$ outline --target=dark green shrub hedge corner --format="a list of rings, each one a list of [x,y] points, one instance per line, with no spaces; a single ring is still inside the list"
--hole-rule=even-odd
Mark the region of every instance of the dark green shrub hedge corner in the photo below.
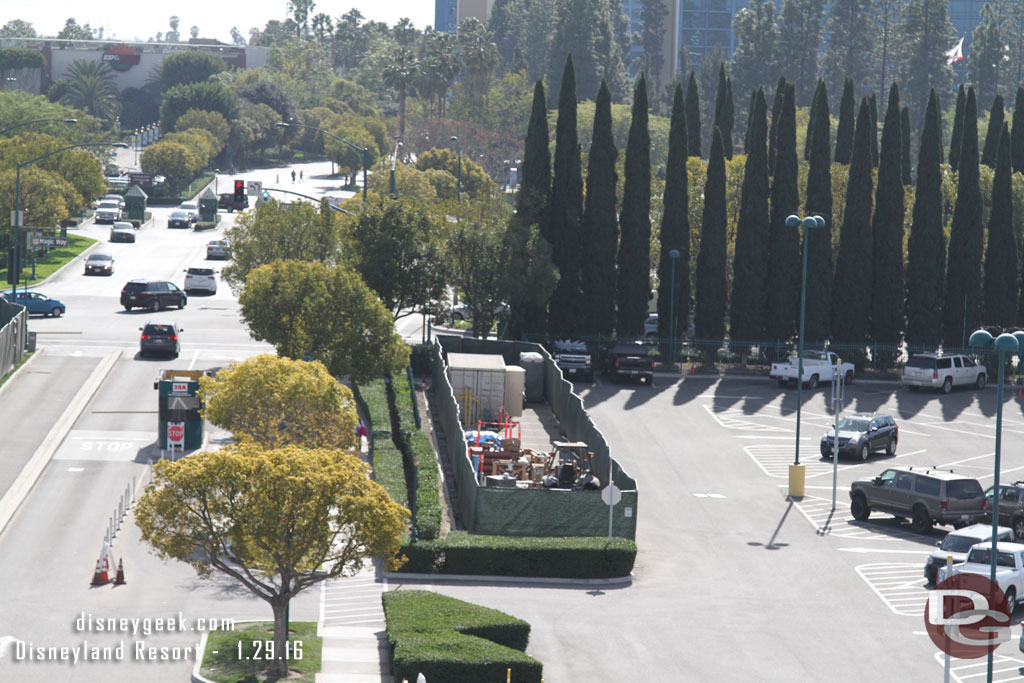
[[[516,683],[540,683],[543,673],[542,664],[524,653],[529,640],[530,627],[528,623],[496,610],[469,603],[429,591],[401,590],[384,592],[382,600],[387,623],[386,632],[392,658],[392,672],[395,680],[407,679],[413,682],[420,672],[430,681],[443,681],[447,683],[478,683],[482,681],[504,681],[509,668]]]

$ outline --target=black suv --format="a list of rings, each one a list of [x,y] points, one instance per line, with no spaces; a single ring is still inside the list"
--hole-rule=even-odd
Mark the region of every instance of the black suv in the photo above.
[[[654,359],[657,353],[656,347],[638,342],[617,342],[608,349],[604,358],[604,371],[614,383],[624,379],[636,379],[641,383],[652,384],[653,377]]]
[[[124,287],[121,292],[120,302],[127,312],[135,308],[147,308],[153,311],[157,311],[172,306],[183,309],[187,303],[187,294],[169,281],[131,280]]]
[[[249,207],[248,196],[244,196],[241,202],[237,201],[233,193],[220,193],[218,201],[218,209],[225,210],[232,212],[235,210],[243,210]]]
[[[895,455],[898,439],[898,426],[890,415],[852,415],[840,419],[838,426],[838,450],[840,456],[848,455],[858,457],[862,460],[867,460],[871,452],[884,449],[887,455]],[[821,437],[820,450],[823,457],[831,459],[835,443],[835,430],[831,429]]]

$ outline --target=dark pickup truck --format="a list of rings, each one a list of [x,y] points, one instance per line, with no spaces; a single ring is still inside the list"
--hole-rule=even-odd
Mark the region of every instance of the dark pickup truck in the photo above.
[[[240,202],[236,200],[233,193],[223,193],[219,195],[218,205],[218,209],[225,210],[232,213],[235,210],[243,210],[249,207],[248,196],[243,196],[243,200]]]
[[[614,383],[623,379],[637,379],[642,383],[652,384],[653,378],[654,359],[657,353],[657,349],[654,345],[637,342],[617,342],[607,350],[604,360],[604,366],[605,374],[609,375]]]

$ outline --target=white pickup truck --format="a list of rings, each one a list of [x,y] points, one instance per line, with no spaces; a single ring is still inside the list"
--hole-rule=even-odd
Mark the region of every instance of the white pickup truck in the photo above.
[[[997,550],[998,554],[996,580],[1000,588],[1007,597],[1011,612],[1024,594],[1024,544],[999,542]],[[969,573],[976,574],[989,578],[991,571],[991,561],[992,543],[988,541],[972,546],[964,563],[952,566],[952,574]],[[946,567],[941,567],[938,572],[937,583],[940,583],[950,575]]]
[[[831,382],[833,378],[834,368],[838,363],[838,371],[843,377],[846,384],[852,383],[854,374],[854,364],[847,362],[840,363],[837,353],[819,350],[812,350],[804,352],[802,382],[811,389],[815,389],[819,382]],[[770,376],[778,381],[781,386],[785,386],[791,383],[795,384],[799,374],[798,355],[792,355],[788,362],[771,364]]]

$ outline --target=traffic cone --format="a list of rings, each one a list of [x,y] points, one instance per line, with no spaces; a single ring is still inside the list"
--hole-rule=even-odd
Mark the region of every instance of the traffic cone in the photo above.
[[[123,559],[119,559],[118,564],[114,585],[125,585],[126,583],[123,567]]]
[[[97,561],[93,579],[91,585],[94,586],[98,586],[105,585],[109,580],[107,573],[102,567],[102,560],[98,559]]]

